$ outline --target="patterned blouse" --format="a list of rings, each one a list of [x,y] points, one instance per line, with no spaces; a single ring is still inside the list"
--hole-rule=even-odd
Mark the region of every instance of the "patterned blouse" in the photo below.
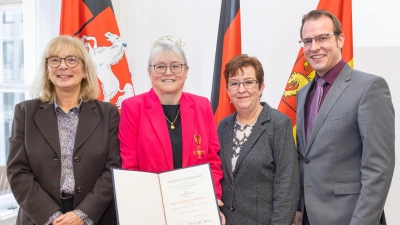
[[[66,114],[55,102],[55,110],[57,118],[61,151],[61,173],[60,186],[61,188],[60,193],[63,192],[69,194],[74,194],[75,184],[73,165],[73,150],[75,142],[76,133],[79,120],[79,115],[80,109],[82,102],[80,102],[78,106],[73,108]],[[88,225],[93,225],[94,221],[88,217],[85,213],[78,209],[72,211],[79,217]],[[45,225],[51,224],[58,216],[62,214],[62,211],[57,211],[46,221]]]
[[[236,120],[234,126],[234,136],[233,140],[232,159],[232,172],[236,171],[235,170],[236,163],[243,145],[245,144],[249,137],[252,131],[254,124],[249,125],[245,125],[241,124]]]

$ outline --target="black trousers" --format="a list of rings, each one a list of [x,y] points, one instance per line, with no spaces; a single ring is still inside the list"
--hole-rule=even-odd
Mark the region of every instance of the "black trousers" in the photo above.
[[[70,194],[63,194],[61,195],[62,207],[62,213],[64,214],[73,210],[73,204],[74,196]]]

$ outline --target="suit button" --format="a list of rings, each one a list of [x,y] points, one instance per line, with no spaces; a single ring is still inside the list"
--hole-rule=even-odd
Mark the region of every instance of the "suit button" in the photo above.
[[[82,159],[80,157],[76,156],[75,155],[74,159],[77,163],[78,162]]]
[[[304,160],[307,165],[310,161],[307,159]]]
[[[76,189],[76,193],[81,193],[82,192],[81,187],[77,187]]]
[[[236,210],[235,209],[232,205],[230,208],[231,213],[232,212]]]

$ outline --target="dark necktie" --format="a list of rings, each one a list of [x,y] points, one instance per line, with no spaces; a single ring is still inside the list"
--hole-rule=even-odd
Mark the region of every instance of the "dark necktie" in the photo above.
[[[323,94],[323,87],[326,83],[326,82],[323,78],[319,78],[317,82],[317,85],[316,90],[311,103],[308,120],[306,138],[307,143],[308,141],[312,130],[320,107],[321,101]]]

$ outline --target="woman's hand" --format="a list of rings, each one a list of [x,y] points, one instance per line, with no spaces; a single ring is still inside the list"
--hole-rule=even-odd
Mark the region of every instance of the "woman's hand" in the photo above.
[[[52,225],[84,225],[84,221],[79,217],[72,211],[70,211],[65,214],[61,215],[55,219],[52,223]]]
[[[222,221],[222,225],[226,225],[225,217],[221,211],[220,212],[220,216]],[[221,207],[225,204],[220,200],[218,198],[217,202],[218,200],[218,206]]]
[[[302,225],[302,213],[301,211],[297,211],[296,214],[295,218],[294,225]]]

